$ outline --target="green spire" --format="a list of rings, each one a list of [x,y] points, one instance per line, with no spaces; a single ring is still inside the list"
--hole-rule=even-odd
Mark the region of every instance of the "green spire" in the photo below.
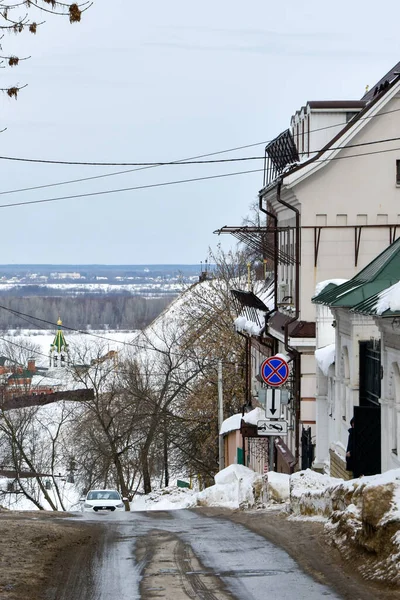
[[[68,345],[66,342],[62,328],[61,330],[62,322],[60,318],[57,320],[58,330],[56,334],[53,342],[51,345],[50,351],[51,353],[55,351],[59,353],[63,351],[67,351],[68,347]]]

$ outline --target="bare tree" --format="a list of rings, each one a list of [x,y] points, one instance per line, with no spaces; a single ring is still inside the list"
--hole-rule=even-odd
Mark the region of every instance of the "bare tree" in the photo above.
[[[36,34],[39,27],[44,24],[45,18],[49,15],[57,15],[63,17],[67,17],[71,23],[76,23],[81,21],[82,13],[88,9],[92,4],[91,2],[77,3],[66,3],[55,0],[0,0],[0,30],[3,34],[0,39],[4,39],[4,36],[8,34],[20,34],[27,31],[32,34]],[[12,54],[8,54],[3,42],[0,46],[0,68],[16,67],[21,61],[28,60],[29,56],[19,56]],[[11,85],[0,90],[7,93],[9,97],[17,98],[18,93],[24,86]]]
[[[6,411],[2,410],[0,414],[0,453],[3,472],[7,472],[14,481],[12,493],[21,493],[39,509],[45,510],[45,500],[52,510],[65,510],[63,494],[60,485],[61,479],[65,480],[68,467],[68,457],[71,451],[68,447],[68,434],[72,421],[76,416],[76,408],[70,403],[61,403],[52,406],[15,409]]]
[[[75,350],[75,364],[70,367],[73,379],[88,388],[93,389],[94,395],[92,400],[84,402],[84,411],[74,428],[75,455],[80,471],[80,480],[84,488],[92,487],[96,485],[115,485],[121,492],[124,497],[130,496],[139,475],[137,463],[137,438],[140,434],[140,419],[138,415],[138,405],[130,402],[125,389],[121,383],[120,369],[114,353],[110,353],[107,346],[101,343],[89,343]],[[126,504],[128,511],[130,504]]]
[[[247,276],[247,257],[242,251],[226,253],[220,250],[210,257],[215,266],[213,277],[195,286],[182,304],[181,311],[186,324],[185,333],[181,341],[181,347],[190,345],[195,352],[206,357],[205,366],[188,401],[183,406],[181,415],[186,425],[180,429],[180,434],[175,440],[179,453],[181,464],[185,466],[188,473],[200,475],[203,481],[210,481],[218,469],[218,363],[222,361],[224,388],[224,415],[228,417],[240,411],[245,403],[246,357],[245,339],[235,332],[234,323],[236,315],[231,290],[245,287]]]

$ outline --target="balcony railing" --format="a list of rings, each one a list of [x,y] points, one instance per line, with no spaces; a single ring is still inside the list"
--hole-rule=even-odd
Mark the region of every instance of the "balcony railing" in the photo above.
[[[268,144],[265,149],[264,170],[263,187],[267,186],[279,176],[284,171],[287,166],[299,161],[299,157],[297,149],[290,131],[289,129],[283,132]]]

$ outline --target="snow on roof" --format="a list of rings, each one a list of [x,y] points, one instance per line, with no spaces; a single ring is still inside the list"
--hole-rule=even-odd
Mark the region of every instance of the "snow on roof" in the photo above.
[[[236,331],[244,331],[250,335],[259,336],[263,328],[254,322],[249,320],[247,320],[245,316],[239,316],[234,322],[235,327]],[[260,312],[262,311],[257,311]]]
[[[253,307],[251,312],[251,316],[256,315],[257,317],[256,321],[249,320],[245,310],[242,310],[244,314],[240,314],[234,322],[236,331],[243,331],[251,335],[259,336],[264,326],[259,324],[264,324],[265,320],[266,311]],[[274,284],[263,281],[256,281],[253,287],[253,293],[266,307],[270,312],[274,307]]]
[[[379,299],[376,306],[376,312],[379,316],[388,310],[395,312],[400,311],[400,280],[399,282],[388,288],[384,290],[378,294]]]
[[[52,376],[43,375],[41,374],[37,374],[33,375],[31,382],[32,389],[40,386],[55,387],[63,385],[65,383],[63,377],[57,378],[54,368],[51,372]]]
[[[335,344],[330,344],[330,345],[320,348],[315,351],[315,356],[317,364],[325,376],[327,376],[329,371],[329,367],[335,362]]]
[[[242,416],[242,413],[238,413],[230,417],[223,421],[220,431],[220,435],[223,435],[232,431],[241,429],[240,428],[242,418],[246,423],[256,425],[258,421],[266,419],[265,410],[258,407],[247,413]]]
[[[329,280],[325,280],[318,283],[317,284],[315,289],[314,296],[316,296],[320,294],[329,284],[332,284],[338,286],[348,281],[347,279],[331,279]]]
[[[242,413],[238,413],[223,421],[223,422],[220,429],[219,435],[223,435],[230,432],[230,431],[239,430],[240,428],[241,421],[242,417]]]

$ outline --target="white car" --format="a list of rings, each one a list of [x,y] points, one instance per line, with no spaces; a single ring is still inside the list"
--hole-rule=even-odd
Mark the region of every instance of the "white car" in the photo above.
[[[110,490],[104,489],[102,490],[90,490],[85,497],[81,498],[83,512],[89,512],[108,511],[112,512],[117,511],[125,511],[124,501],[127,501],[127,498],[122,498],[119,492],[115,490]]]

